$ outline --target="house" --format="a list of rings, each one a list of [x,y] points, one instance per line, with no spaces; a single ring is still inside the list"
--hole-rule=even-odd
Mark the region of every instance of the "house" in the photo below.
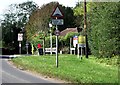
[[[77,33],[82,31],[82,28],[76,28],[78,27],[74,28],[67,28],[64,30],[60,32],[60,36],[64,36],[68,33],[70,32],[74,32]]]

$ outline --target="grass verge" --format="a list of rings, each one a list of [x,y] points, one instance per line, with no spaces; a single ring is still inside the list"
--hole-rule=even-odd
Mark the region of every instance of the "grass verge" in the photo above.
[[[55,65],[56,60],[55,59],[55,55],[51,56],[50,55],[46,55],[44,56],[28,56],[17,58],[12,59],[12,62],[19,67],[23,67],[21,68],[29,70],[45,75],[46,75],[53,78],[59,78],[63,80],[69,81],[73,83],[118,83],[118,66],[114,65],[107,65],[104,63],[103,62],[101,63],[98,62],[95,57],[90,56],[89,59],[84,58],[81,60],[76,57],[78,56],[72,55],[59,55],[59,66],[60,67],[56,68],[56,63]]]

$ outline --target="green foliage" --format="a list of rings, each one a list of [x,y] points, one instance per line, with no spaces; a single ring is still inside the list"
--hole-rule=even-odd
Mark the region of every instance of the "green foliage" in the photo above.
[[[41,31],[44,32],[46,32],[47,34],[48,30],[48,25],[50,21],[50,17],[52,12],[54,8],[57,3],[56,2],[52,2],[50,3],[49,3],[45,5],[44,5],[39,9],[33,12],[31,15],[26,27],[27,39],[31,40],[31,36],[32,36],[37,33]]]
[[[101,57],[113,57],[111,56],[116,55],[120,53],[118,52],[120,47],[119,41],[118,37],[119,39],[120,33],[119,35],[120,29],[119,30],[120,26],[120,24],[119,26],[120,20],[120,10],[119,12],[120,8],[120,2],[114,3],[116,2],[112,3],[114,2],[111,3],[109,2],[107,3],[94,3],[97,5],[93,6],[93,10],[91,11],[90,18],[89,18],[91,22],[90,21],[91,25],[91,26],[88,33],[89,46],[90,46],[92,54],[97,55],[99,55]]]
[[[25,2],[17,4],[11,4],[8,9],[7,9],[3,15],[4,18],[3,19],[1,24],[2,30],[3,31],[2,34],[3,41],[5,42],[5,46],[9,49],[17,49],[18,47],[18,43],[17,39],[18,37],[18,33],[21,31],[25,33],[25,29],[25,25],[28,21],[29,17],[33,11],[37,9],[38,6],[33,2],[31,1],[27,1],[29,2]],[[25,38],[26,40],[25,35],[25,34],[24,35],[24,44],[25,42]]]
[[[84,23],[83,25],[84,21],[83,23],[84,20],[83,16],[84,18],[84,3],[82,2],[78,2],[76,5],[76,7],[74,7],[73,12],[74,12],[75,20],[74,19],[75,26],[79,27],[83,27]],[[91,2],[87,2],[87,6],[86,4],[87,9],[87,13],[89,13],[91,10],[91,8],[94,4]]]
[[[50,36],[49,36],[45,38],[45,46],[46,48],[50,48]],[[56,47],[56,36],[54,34],[52,37],[52,46],[53,48]]]
[[[73,9],[69,7],[62,6],[61,8],[63,12],[64,16],[63,20],[64,18],[64,25],[62,26],[58,26],[58,29],[61,31],[67,28],[75,27],[75,18]]]
[[[63,52],[65,53],[69,53],[70,39],[71,38],[76,35],[79,35],[79,33],[69,32],[71,33],[66,34],[66,36],[58,36],[58,38],[59,50],[65,51]],[[43,39],[45,39],[45,48],[49,48],[50,46],[50,36],[44,36],[43,35],[42,31],[41,33],[37,34],[34,36],[32,36],[32,40],[30,41],[37,49],[37,44],[40,43],[41,43],[42,47],[43,45]],[[52,47],[56,47],[56,37],[54,34],[52,37]],[[41,40],[40,37],[43,36],[43,38]]]
[[[63,51],[63,53],[70,53],[69,52],[70,40],[70,38],[73,38],[73,36],[78,35],[80,34],[78,33],[70,32],[64,36],[60,36],[59,39],[59,49]],[[64,52],[64,51],[65,51],[66,52]]]
[[[49,3],[44,5],[39,9],[33,12],[30,17],[28,24],[27,22],[26,30],[27,34],[27,38],[30,40],[32,35],[36,34],[37,32],[42,31],[48,33],[49,30],[50,32],[48,25],[50,21],[51,23],[51,15],[57,4],[57,2],[51,2]],[[67,7],[60,5],[59,6],[62,11],[64,15],[64,25],[60,26],[58,26],[58,29],[61,31],[69,27],[74,27],[74,19],[73,10],[69,7]],[[52,32],[55,30],[54,25],[52,28]],[[72,19],[69,19],[70,18]]]

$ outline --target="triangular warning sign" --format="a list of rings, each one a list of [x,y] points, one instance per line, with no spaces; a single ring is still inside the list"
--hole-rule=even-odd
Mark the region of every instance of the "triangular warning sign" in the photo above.
[[[59,7],[57,6],[53,12],[51,16],[51,17],[55,17],[60,18],[58,17],[63,17],[63,15]]]

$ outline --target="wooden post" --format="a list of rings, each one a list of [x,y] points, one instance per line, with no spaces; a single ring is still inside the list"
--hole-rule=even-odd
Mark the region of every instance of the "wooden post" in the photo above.
[[[86,0],[84,0],[84,28],[85,40],[86,41],[85,44],[86,45],[85,50],[86,58],[88,58],[88,46],[87,33],[87,19],[86,12],[87,14],[86,4]]]

